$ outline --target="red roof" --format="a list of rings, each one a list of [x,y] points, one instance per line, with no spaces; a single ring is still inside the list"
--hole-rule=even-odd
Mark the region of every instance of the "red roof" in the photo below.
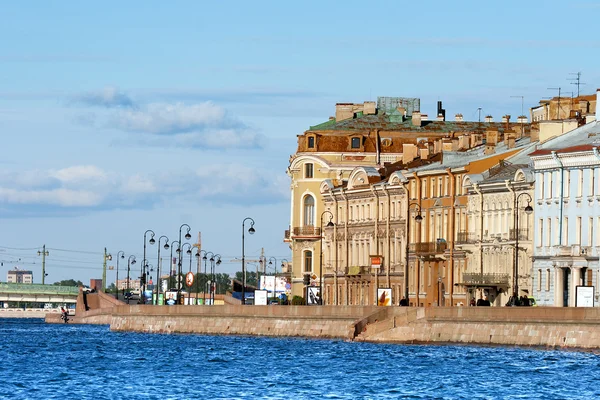
[[[534,156],[549,155],[554,151],[557,153],[570,153],[587,151],[591,151],[595,148],[600,147],[599,145],[585,144],[587,145],[581,145],[563,148],[561,149],[547,149],[537,150],[529,154],[529,156]]]

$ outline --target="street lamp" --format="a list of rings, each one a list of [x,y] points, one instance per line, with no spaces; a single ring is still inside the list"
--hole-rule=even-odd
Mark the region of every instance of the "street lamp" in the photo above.
[[[220,265],[222,261],[221,260],[221,256],[220,254],[216,254],[215,253],[214,258],[216,261],[212,263],[212,276],[211,297],[211,305],[214,305],[215,300],[216,284],[216,266]]]
[[[189,243],[184,243],[182,246],[182,251],[187,244],[188,248],[185,252],[190,256],[189,268],[189,272],[191,272],[192,260],[192,245]],[[188,304],[190,303],[191,295],[190,291],[188,289]],[[187,273],[186,275],[186,286],[187,284]]]
[[[276,280],[277,274],[276,269],[277,265],[277,261],[275,257],[271,257],[270,256],[268,265],[274,265],[274,280],[273,295],[275,301],[276,295]],[[274,264],[273,262],[274,260]]]
[[[206,263],[208,259],[208,254],[212,254],[210,258],[211,262],[214,261],[214,253],[205,251],[205,250],[200,251],[204,253],[204,256],[201,258],[204,262],[204,273],[205,277],[207,277],[206,268]],[[204,283],[203,288],[203,305],[206,305],[206,292],[208,284],[208,281]],[[212,263],[211,265],[211,270],[212,268]],[[210,294],[209,297],[210,299]]]
[[[168,242],[169,240],[167,236],[163,235],[163,236],[159,237],[158,244],[157,248],[158,248],[157,272],[156,285],[155,283],[156,289],[156,296],[155,305],[158,305],[158,302],[160,290],[160,271],[161,261],[160,252],[161,248],[160,243],[161,243],[161,239],[165,238],[164,250],[168,250],[170,246],[169,246]]]
[[[519,209],[518,211],[520,197],[525,196],[528,198],[527,205],[524,209],[525,213],[529,215],[533,212],[533,208],[531,207],[532,197],[528,193],[524,192],[515,197],[515,205],[514,209],[515,217],[515,248],[514,269],[513,274],[514,272],[514,290],[513,294],[514,302],[518,300],[518,270],[519,232]]]
[[[127,279],[127,292],[131,291],[130,290],[130,271],[131,265],[132,265],[136,263],[136,260],[134,255],[130,255],[128,259]],[[127,302],[129,305],[129,299],[128,297]]]
[[[332,221],[334,216],[329,210],[324,210],[320,217],[320,256],[319,279],[319,298],[318,300],[322,306],[323,304],[323,293],[322,289],[323,281],[323,274],[322,270],[323,264],[323,247],[322,243],[323,235],[323,231],[322,227],[323,223],[323,217],[326,213],[330,215],[330,219],[326,226],[327,227],[332,227],[335,225]]]
[[[143,256],[142,269],[142,276],[143,276],[147,261],[146,258],[146,237],[147,233],[151,233],[151,238],[150,236],[149,242],[152,246],[155,242],[155,238],[154,240],[155,233],[151,230],[147,230],[144,234]],[[139,302],[143,304],[145,301],[144,296],[141,296]],[[140,287],[140,294],[142,294],[144,290],[143,291],[143,287]],[[145,283],[143,286],[145,287]]]
[[[246,217],[242,223],[242,297],[241,299],[242,305],[245,305],[245,289],[246,281],[245,276],[246,278],[245,257],[244,238],[245,236],[245,222],[250,219],[251,225],[247,232],[250,234],[254,234],[255,232],[254,226],[255,222],[252,218]]]
[[[124,251],[119,251],[117,254],[117,260],[116,279],[115,285],[116,287],[115,294],[115,298],[118,299],[118,294],[119,290],[118,285],[118,278],[119,262],[119,258],[124,259]],[[119,256],[120,254],[120,258]]]
[[[145,280],[144,282],[147,267],[148,265],[148,261],[147,259],[143,259],[140,268],[140,274],[139,278],[140,286],[140,294],[138,300],[138,304],[143,304],[144,302],[143,296],[144,290],[144,286]]]
[[[289,265],[289,261],[286,259],[282,259],[281,264],[282,273],[283,275],[283,270],[284,266],[288,266]],[[288,304],[292,304],[291,303],[287,297],[287,286],[286,288],[286,299],[288,302]],[[290,280],[290,286],[291,284],[291,278]],[[283,280],[287,281],[287,279],[285,279]],[[285,260],[285,264],[284,262]]]
[[[200,259],[201,255],[199,250],[197,245],[197,250],[195,256],[197,260],[197,264],[196,283],[196,305],[198,305],[199,293],[200,273]]]
[[[171,248],[170,254],[169,267],[169,276],[172,276],[173,273],[172,268],[173,259],[172,255],[175,243],[176,244],[177,244],[176,252],[179,253],[180,251],[180,242],[178,241],[172,241],[171,244],[170,248]],[[176,282],[176,287],[177,285],[182,282],[175,278]],[[169,280],[169,289],[171,289],[170,278]],[[179,290],[179,288],[176,289]]]
[[[181,243],[182,237],[181,239],[182,231],[183,227],[187,227],[187,231],[184,237],[187,240],[191,239],[191,233],[190,235],[191,228],[190,226],[186,224],[182,224],[179,229],[179,242],[181,247],[182,247]],[[182,256],[181,251],[178,251],[179,254],[178,259],[178,271],[180,277],[182,273]],[[180,299],[181,293],[181,286],[183,285],[178,285],[178,300]]]
[[[419,203],[414,202],[407,205],[406,224],[406,258],[404,275],[405,293],[406,305],[408,306],[410,304],[409,299],[409,260],[410,238],[410,210],[412,206],[416,206],[416,210],[417,214],[415,217],[415,223],[421,223],[423,219],[421,215]]]

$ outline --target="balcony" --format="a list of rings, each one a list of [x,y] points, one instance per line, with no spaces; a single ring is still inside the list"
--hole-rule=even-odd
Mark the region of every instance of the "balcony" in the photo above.
[[[349,276],[367,275],[372,273],[373,272],[371,267],[369,266],[353,266],[349,267],[345,267],[345,274]]]
[[[444,253],[447,247],[447,243],[444,241],[439,241],[435,242],[430,242],[412,243],[409,247],[409,251],[421,256],[428,255],[439,254]]]
[[[294,238],[300,237],[305,238],[320,238],[321,234],[321,229],[320,227],[312,226],[302,226],[300,227],[293,227],[292,234]]]
[[[456,244],[465,244],[476,243],[477,241],[477,236],[475,233],[466,231],[462,231],[457,234]]]
[[[518,236],[518,240],[530,240],[529,237],[529,230],[527,229],[510,229],[510,240],[516,240]]]
[[[290,230],[288,229],[289,230],[285,230],[284,235],[284,242],[289,242],[291,241],[290,236]]]
[[[488,285],[493,286],[508,286],[510,278],[509,274],[489,273],[463,273],[463,281],[464,285],[469,286],[484,286]]]

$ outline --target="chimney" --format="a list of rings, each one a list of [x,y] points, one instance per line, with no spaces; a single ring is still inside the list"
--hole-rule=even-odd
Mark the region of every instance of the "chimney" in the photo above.
[[[516,145],[515,140],[515,136],[513,135],[508,135],[508,136],[506,143],[508,149],[512,149],[515,148]]]
[[[445,121],[445,109],[442,108],[442,101],[438,101],[437,104],[437,114],[436,112],[437,120],[440,121]]]
[[[493,121],[493,117],[491,115],[487,115],[486,117],[485,115],[485,122],[488,123],[492,123]]]
[[[527,122],[528,121],[526,116],[520,116],[517,118],[517,122],[520,124],[526,124]]]
[[[486,144],[489,145],[491,144],[495,146],[498,142],[498,138],[499,134],[497,129],[495,130],[490,130],[486,131]]]
[[[406,164],[414,160],[415,146],[414,144],[410,144],[404,143],[403,145],[402,156],[402,160],[404,164]]]
[[[510,121],[511,116],[508,114],[507,114],[502,117],[502,122],[505,123],[509,123]]]
[[[354,115],[353,107],[353,103],[337,103],[336,106],[336,114],[335,118],[337,122],[342,121],[348,119],[352,119]]]
[[[376,114],[376,103],[372,101],[365,101],[363,107],[363,114],[366,115],[372,115]]]
[[[418,111],[413,111],[412,118],[412,122],[413,126],[418,127],[422,126],[421,125],[421,113]]]
[[[586,100],[580,100],[579,103],[579,107],[581,111],[584,115],[588,113],[589,113],[589,102]]]
[[[459,113],[455,115],[455,121],[460,122],[464,121],[463,115]]]

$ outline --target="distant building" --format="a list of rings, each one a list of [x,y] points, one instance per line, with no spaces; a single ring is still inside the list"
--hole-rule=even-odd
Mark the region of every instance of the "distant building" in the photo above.
[[[92,289],[101,290],[102,288],[102,279],[90,279],[90,286],[88,286]]]
[[[33,275],[32,271],[26,270],[21,270],[16,267],[15,266],[14,270],[9,270],[7,273],[7,283],[20,283],[33,284]]]

